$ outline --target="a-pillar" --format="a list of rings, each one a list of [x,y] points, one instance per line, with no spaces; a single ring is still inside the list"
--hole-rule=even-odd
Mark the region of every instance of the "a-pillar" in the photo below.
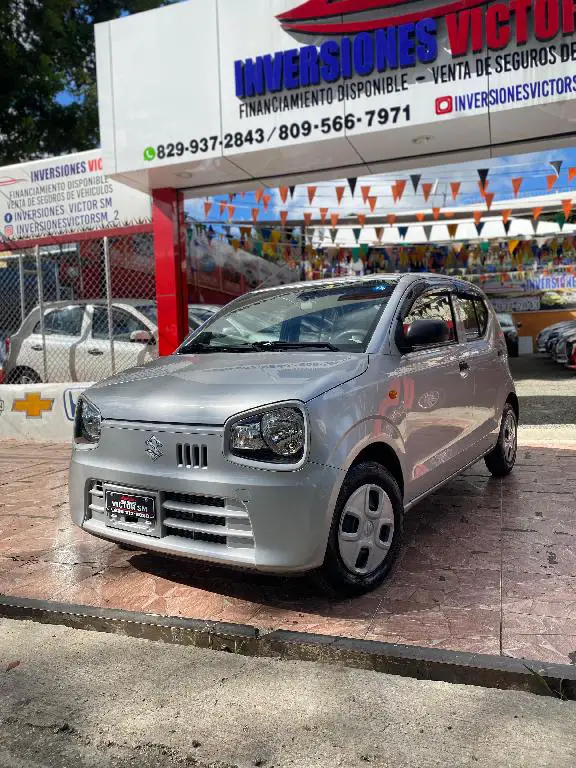
[[[182,193],[173,189],[159,189],[152,192],[152,215],[155,262],[156,292],[158,320],[158,350],[160,356],[172,354],[185,338],[188,333],[188,294],[185,225]]]

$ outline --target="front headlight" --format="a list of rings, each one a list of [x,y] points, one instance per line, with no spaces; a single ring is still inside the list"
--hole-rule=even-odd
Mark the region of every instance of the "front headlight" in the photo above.
[[[271,408],[255,414],[237,418],[230,424],[228,432],[228,443],[229,453],[237,457],[263,463],[296,465],[304,458],[306,444],[306,422],[302,410],[295,406],[287,405]]]
[[[95,444],[99,442],[101,433],[101,413],[86,397],[80,396],[75,415],[75,430],[74,432],[75,442],[82,444]]]

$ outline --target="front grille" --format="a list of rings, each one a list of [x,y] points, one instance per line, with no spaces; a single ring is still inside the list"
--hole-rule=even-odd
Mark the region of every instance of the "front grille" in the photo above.
[[[206,445],[202,445],[185,443],[178,443],[176,447],[176,454],[177,465],[179,468],[194,469],[206,469],[208,466],[208,450]]]
[[[86,518],[89,519],[94,515],[92,514],[104,515],[105,510],[104,507],[104,498],[103,485],[102,481],[95,480],[90,483],[88,495],[88,504]]]
[[[192,531],[179,531],[177,535],[179,538],[183,538],[215,544],[226,546],[228,537],[219,535]]]

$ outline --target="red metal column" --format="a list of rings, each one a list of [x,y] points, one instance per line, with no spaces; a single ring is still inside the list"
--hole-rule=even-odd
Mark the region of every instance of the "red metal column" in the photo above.
[[[159,337],[159,355],[171,355],[188,334],[188,315],[187,311],[188,295],[186,256],[186,241],[184,229],[184,216],[182,194],[173,189],[153,190],[153,228]]]

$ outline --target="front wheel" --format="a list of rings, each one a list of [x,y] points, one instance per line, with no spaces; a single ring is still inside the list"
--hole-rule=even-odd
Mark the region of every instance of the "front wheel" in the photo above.
[[[15,370],[13,374],[9,378],[9,384],[32,384],[41,383],[42,381],[41,377],[32,369],[28,368],[20,368]]]
[[[517,420],[515,412],[511,405],[508,402],[504,407],[499,436],[497,444],[493,450],[485,456],[485,463],[492,476],[500,478],[506,476],[511,472],[515,464],[517,452]]]
[[[324,585],[341,595],[356,596],[373,590],[384,581],[397,557],[401,547],[403,507],[402,495],[395,479],[382,465],[374,462],[366,462],[357,465],[350,470],[344,482],[337,501],[324,562],[319,574]]]

